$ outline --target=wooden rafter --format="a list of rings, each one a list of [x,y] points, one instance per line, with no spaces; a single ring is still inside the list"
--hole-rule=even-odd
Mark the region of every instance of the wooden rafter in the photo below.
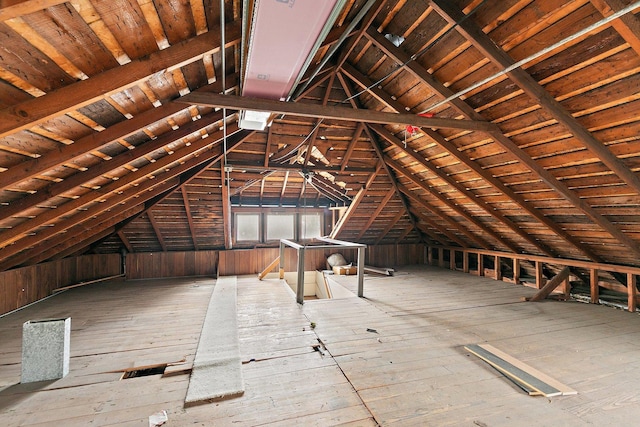
[[[345,171],[348,166],[349,161],[353,152],[362,133],[364,129],[365,125],[364,123],[358,123],[354,132],[353,136],[350,141],[340,166],[340,171]]]
[[[30,231],[39,226],[47,223],[73,210],[81,207],[100,198],[127,185],[134,184],[135,182],[155,173],[185,157],[190,156],[196,152],[210,145],[220,138],[216,136],[209,136],[208,138],[197,141],[192,144],[177,151],[172,156],[165,156],[153,163],[150,163],[134,172],[128,173],[119,179],[104,186],[98,191],[93,191],[86,193],[79,197],[60,205],[56,208],[43,213],[32,219],[24,222],[0,234],[0,242],[8,243],[14,240],[18,236]]]
[[[25,101],[11,107],[0,110],[0,138],[39,124],[46,120],[90,104],[102,98],[106,95],[120,91],[159,72],[170,71],[197,60],[204,54],[220,50],[220,32],[212,31],[203,34],[150,55],[142,59],[132,61],[119,67],[107,70],[100,74],[63,87],[40,97]],[[240,34],[240,27],[235,23],[231,23],[226,27],[227,31],[226,39],[229,47],[239,42]]]
[[[107,212],[98,216],[93,220],[78,225],[69,230],[58,238],[49,241],[41,242],[26,254],[30,258],[21,265],[32,265],[46,260],[52,258],[57,258],[59,254],[97,234],[109,229],[119,222],[133,215],[139,214],[142,209],[142,205],[138,205],[133,207],[117,208],[111,212]]]
[[[136,186],[123,191],[101,203],[95,204],[90,208],[75,215],[70,219],[65,220],[52,227],[48,227],[36,235],[26,237],[3,249],[0,254],[0,258],[4,259],[30,246],[32,239],[41,240],[57,233],[61,232],[75,224],[85,220],[116,205],[135,197],[139,199],[147,190],[157,186],[164,189],[165,197],[177,188],[183,181],[175,182],[174,178],[191,170],[197,169],[201,164],[210,164],[220,161],[222,154],[219,149],[211,151],[193,158],[173,168],[168,172],[158,175],[155,179],[146,181]],[[230,150],[234,149],[246,139],[248,133],[244,132],[231,146]],[[52,214],[44,218],[40,215],[33,220],[39,219],[40,225],[51,220]],[[68,203],[52,211],[57,211]],[[7,232],[15,232],[16,227]],[[151,165],[157,165],[157,161]],[[69,208],[66,212],[73,210]],[[61,213],[55,217],[65,214]],[[153,206],[153,203],[147,209]]]
[[[408,157],[422,166],[448,185],[456,190],[481,209],[505,226],[536,247],[548,256],[555,256],[551,249],[534,238],[515,224],[503,214],[478,197],[464,186],[438,168],[432,163],[428,162],[414,151],[404,148],[403,143],[387,131],[383,127],[375,125],[371,127],[386,140],[395,147],[403,152]]]
[[[475,242],[480,248],[487,249],[491,246],[480,237],[468,230],[464,225],[459,223],[446,214],[442,212],[437,208],[428,203],[417,195],[412,190],[401,184],[398,185],[399,190],[415,203],[423,209],[425,209],[445,222],[446,222],[453,228],[468,236],[469,240]],[[463,247],[468,247],[468,244],[446,230],[441,228],[438,224],[432,221],[425,215],[423,211],[415,211],[416,215],[423,220],[427,222],[438,231],[444,234],[452,241]]]
[[[509,78],[513,81],[555,119],[591,151],[632,189],[640,195],[640,178],[620,159],[611,152],[602,142],[597,139],[581,124],[528,73],[523,68],[516,68],[508,73]],[[485,56],[501,68],[505,69],[516,63],[507,53],[502,50],[475,24],[470,20],[465,20],[456,29]],[[450,23],[454,23],[464,17],[463,13],[450,3],[442,0],[431,0],[431,3],[440,15]]]
[[[271,125],[268,129],[267,133],[267,137],[265,153],[264,160],[264,165],[266,168],[269,164],[269,160],[271,152],[271,148],[273,141],[273,128]]]
[[[367,222],[358,235],[356,239],[357,240],[361,239],[368,229],[374,222],[385,207],[391,198],[395,193],[395,188],[391,188],[387,193],[373,213],[372,212]]]
[[[339,69],[347,59],[351,53],[363,36],[367,28],[372,24],[374,20],[382,10],[387,2],[387,0],[378,0],[371,8],[363,18],[360,24],[360,29],[353,35],[350,38],[348,46],[342,50],[337,62],[337,66]]]
[[[398,173],[428,193],[432,195],[458,214],[493,238],[498,242],[502,243],[507,247],[514,252],[519,253],[523,252],[522,249],[515,245],[514,243],[504,240],[502,236],[481,222],[472,215],[462,208],[437,191],[435,191],[426,184],[411,173],[407,171],[403,165],[396,161],[386,157],[384,161]]]
[[[52,184],[42,190],[18,200],[12,203],[0,212],[0,219],[4,219],[37,205],[51,198],[64,193],[99,177],[109,172],[166,146],[206,127],[221,119],[222,115],[218,113],[213,113],[206,118],[187,124],[174,131],[142,144],[134,149],[120,154],[107,161],[97,164],[86,171],[77,173],[60,182]],[[184,156],[191,154],[219,140],[222,136],[222,132],[217,132],[207,138],[196,141],[186,148],[177,151]],[[135,177],[142,177],[139,171],[133,174],[128,174],[121,178],[126,180]],[[165,156],[159,162],[166,162],[171,156]]]
[[[2,180],[0,184],[0,190],[6,189],[15,184],[80,157],[91,151],[97,150],[111,143],[129,136],[154,123],[167,118],[185,109],[184,103],[169,102],[156,108],[140,113],[132,118],[115,124],[100,132],[93,133],[74,142],[47,153],[37,158],[24,161],[10,168],[10,172],[1,174]],[[140,147],[136,147],[139,151],[146,150],[145,154],[151,152],[163,142],[169,143],[188,135],[223,118],[220,113],[213,113],[182,127],[180,132],[175,131],[161,136],[153,143],[144,145]],[[237,74],[227,76],[227,81],[231,84],[237,84]],[[220,91],[220,83],[207,86],[207,90]]]
[[[630,13],[622,16],[618,19],[614,20],[611,24],[616,30],[635,51],[640,56],[640,20],[634,15]],[[591,3],[606,17],[615,13],[627,6],[627,5],[620,0],[591,0]]]
[[[332,231],[329,237],[333,239],[337,238],[344,227],[349,220],[355,212],[358,206],[364,198],[366,192],[372,184],[379,173],[382,169],[382,165],[380,162],[375,172],[370,175],[364,186],[362,186],[352,200],[351,203]]]
[[[303,164],[306,167],[311,157],[311,154],[314,146],[320,129],[321,121],[317,121],[316,124],[307,144],[307,147],[305,157]],[[327,88],[323,97],[322,104],[324,106],[326,106],[330,96],[334,81],[335,73],[331,73],[329,80],[327,84]]]
[[[494,217],[502,224],[548,255],[553,255],[548,247],[535,239],[503,215],[456,181],[448,175],[441,171],[432,164],[408,150],[406,150],[401,142],[387,132],[383,132],[385,139],[401,150],[415,161],[462,194],[469,200],[483,210],[489,215]],[[355,82],[362,87],[366,88],[369,93],[375,94],[376,98],[382,102],[387,106],[399,112],[405,110],[404,106],[383,91],[379,88],[372,85],[368,78],[363,75],[352,70],[349,76],[353,79],[359,79]],[[511,248],[516,248],[519,246],[512,242],[505,241],[506,245]],[[374,128],[375,125],[367,125],[373,129],[377,129],[382,132],[383,127],[379,125]],[[488,233],[496,237],[497,233],[492,230]],[[506,240],[502,237],[496,240]],[[485,231],[490,227],[484,226]]]
[[[326,106],[304,103],[296,103],[255,98],[249,98],[209,93],[193,92],[179,99],[179,102],[184,102],[189,104],[243,110],[265,111],[280,114],[289,114],[297,116],[370,123],[410,125],[422,127],[443,128],[476,131],[491,131],[496,130],[497,126],[491,123],[466,120],[421,117],[417,115],[388,113],[378,111],[353,109],[337,106]]]
[[[475,172],[486,181],[521,206],[524,210],[592,260],[599,262],[604,261],[584,244],[572,236],[560,226],[552,221],[526,201],[526,199],[503,184],[466,155],[435,131],[424,127],[422,131],[430,138],[453,156]],[[400,50],[396,48],[371,27],[366,34],[383,52],[398,63],[405,64],[404,68],[416,78],[424,83],[443,99],[451,96],[453,92],[438,81],[425,69]],[[541,167],[523,151],[501,132],[493,132],[491,137],[508,151],[515,155],[517,159],[529,167],[562,196],[572,196],[572,192],[549,173]],[[468,119],[483,120],[485,119],[463,100],[457,98],[451,101],[451,106]],[[582,211],[589,217],[589,213]],[[573,194],[573,199],[577,198]],[[579,210],[581,206],[576,206]]]
[[[185,184],[180,189],[184,206],[185,208],[185,212],[192,240],[195,250],[198,250],[197,234],[193,220],[191,209],[189,201],[188,193]]]
[[[387,164],[384,159],[384,155],[381,149],[380,144],[373,132],[372,133],[367,124],[364,129],[370,141],[370,143],[375,152],[379,162],[383,165],[387,176],[391,183],[408,216],[412,226],[416,231],[418,235],[422,239],[422,235],[415,219],[411,212],[408,204],[401,191],[399,190],[396,178]],[[348,81],[346,81],[342,74],[338,74],[339,80],[344,91],[347,95],[350,103],[355,110],[361,107],[361,106],[357,100],[353,97],[353,91]]]
[[[287,170],[285,173],[282,186],[279,205],[281,206],[282,204],[282,200],[283,200],[287,185],[289,177],[290,171]]]
[[[134,251],[133,247],[130,242],[128,238],[126,236],[123,231],[118,231],[116,234],[123,244],[129,253],[133,253]]]
[[[32,13],[67,2],[65,0],[40,0],[36,1],[32,0],[16,0],[14,1],[3,1],[0,5],[0,22]]]
[[[161,247],[163,252],[167,252],[167,248],[166,245],[162,236],[162,233],[154,215],[150,209],[146,214],[155,234],[158,241]]]
[[[402,217],[406,213],[402,210],[399,210],[391,221],[389,221],[389,222],[385,228],[380,234],[376,240],[374,244],[377,245],[383,240],[385,236],[389,233]]]

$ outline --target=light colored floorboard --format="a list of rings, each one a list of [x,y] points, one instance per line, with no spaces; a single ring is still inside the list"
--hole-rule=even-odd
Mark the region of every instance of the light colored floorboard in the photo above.
[[[183,408],[189,374],[162,377],[158,375],[119,381],[120,372],[110,372],[147,364],[178,362],[192,363],[214,279],[176,279],[105,283],[74,289],[0,319],[0,426],[99,426],[103,425],[146,426],[149,415],[167,409],[170,425],[260,426],[265,425],[292,426],[427,426],[530,426],[634,425],[640,416],[640,395],[636,392],[640,377],[640,318],[634,314],[610,308],[570,302],[523,303],[520,297],[535,294],[535,289],[437,268],[405,266],[397,277],[366,277],[364,299],[310,300],[300,307],[279,280],[257,281],[255,277],[238,277],[238,336],[246,392],[242,397]],[[63,380],[20,386],[21,325],[25,320],[72,316],[72,353],[70,374]],[[579,395],[548,398],[528,396],[487,364],[464,351],[464,344],[487,343],[576,389]],[[357,286],[356,277],[342,276],[334,280],[353,292]],[[324,355],[314,349],[320,339],[327,349]]]

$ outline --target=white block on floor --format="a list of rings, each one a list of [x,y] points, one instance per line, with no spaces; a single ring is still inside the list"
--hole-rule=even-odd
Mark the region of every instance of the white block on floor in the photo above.
[[[30,320],[23,324],[21,382],[25,383],[63,378],[69,373],[71,317],[60,319]]]

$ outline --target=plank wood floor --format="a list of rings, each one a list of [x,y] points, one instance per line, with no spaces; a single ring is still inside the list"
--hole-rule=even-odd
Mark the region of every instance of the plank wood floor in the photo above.
[[[148,415],[167,409],[170,426],[344,425],[363,426],[378,425],[565,426],[634,424],[640,415],[640,317],[621,310],[572,302],[521,302],[521,297],[533,295],[533,289],[433,267],[405,267],[396,277],[367,276],[364,299],[309,300],[300,308],[293,295],[279,280],[258,281],[253,277],[238,277],[238,324],[245,390],[243,397],[183,408],[189,374],[159,375],[120,380],[123,369],[173,362],[177,371],[192,363],[209,299],[215,283],[214,279],[177,279],[104,283],[73,289],[0,319],[0,426],[54,425],[75,426],[100,425],[148,425]],[[72,316],[70,374],[62,380],[19,385],[22,323],[27,320]],[[579,395],[549,398],[528,396],[478,358],[463,349],[464,344],[488,343],[577,390]],[[341,285],[355,292],[357,277],[335,277]],[[312,347],[326,345],[323,355]]]

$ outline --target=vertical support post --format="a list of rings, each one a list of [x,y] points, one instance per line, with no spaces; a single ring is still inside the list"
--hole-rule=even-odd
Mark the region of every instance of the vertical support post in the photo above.
[[[443,248],[439,248],[438,251],[439,254],[438,265],[440,268],[444,268],[444,250]]]
[[[365,255],[364,248],[358,246],[358,264],[357,268],[358,282],[358,297],[364,297],[364,275]]]
[[[455,259],[456,255],[456,251],[454,249],[450,249],[449,251],[450,257],[450,261],[449,266],[450,270],[455,271],[456,269],[456,263]]]
[[[514,257],[513,262],[513,279],[515,284],[519,284],[520,282],[520,260]]]
[[[484,267],[483,263],[484,259],[483,255],[480,253],[477,254],[478,262],[478,276],[480,277],[484,276]]]
[[[568,299],[570,296],[571,287],[570,280],[570,275],[568,275],[566,279],[562,282],[562,288],[561,288],[565,299]]]
[[[463,250],[462,252],[463,258],[463,272],[465,273],[469,273],[469,254],[468,252]]]
[[[500,258],[499,256],[495,256],[494,261],[494,279],[498,281],[501,280],[502,280],[502,275],[500,265]]]
[[[281,280],[284,279],[284,259],[285,246],[283,242],[280,242],[280,252],[279,271],[279,277]]]
[[[304,275],[305,266],[304,261],[305,251],[303,247],[297,250],[298,255],[297,278],[296,299],[298,304],[304,304],[304,279],[305,273]]]
[[[636,280],[636,276],[631,273],[627,273],[627,282],[628,304],[628,311],[635,312],[637,307],[637,302],[636,298],[637,294]]]
[[[542,267],[542,262],[536,261],[535,264],[536,273],[535,271],[536,283],[536,287],[537,289],[541,289],[544,285],[545,284],[545,280],[543,276]]]
[[[598,304],[599,300],[598,269],[590,269],[590,303],[594,304]]]
[[[427,256],[427,262],[429,266],[432,266],[433,264],[433,248],[429,246],[427,248],[428,251]]]

